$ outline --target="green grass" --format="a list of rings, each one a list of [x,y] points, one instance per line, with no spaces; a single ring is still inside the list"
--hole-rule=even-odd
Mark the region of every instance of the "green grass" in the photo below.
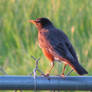
[[[50,68],[48,60],[46,59],[42,53],[42,52],[38,45],[37,34],[37,30],[33,25],[28,22],[29,19],[35,19],[39,17],[47,17],[53,22],[56,27],[63,30],[67,35],[71,41],[76,51],[80,62],[85,68],[90,73],[87,75],[92,75],[92,29],[92,1],[90,0],[0,0],[0,67],[1,67],[10,75],[26,75],[30,74],[35,66],[35,62],[34,61],[31,57],[31,55],[35,56],[37,58],[41,57],[39,67],[43,72],[45,72]],[[63,66],[58,63],[55,63],[55,66],[51,74],[56,75],[61,73],[62,67]],[[77,74],[73,72],[72,75],[77,75]],[[68,72],[70,69],[68,66],[67,68]],[[4,75],[2,74],[4,73],[0,72],[1,75]]]

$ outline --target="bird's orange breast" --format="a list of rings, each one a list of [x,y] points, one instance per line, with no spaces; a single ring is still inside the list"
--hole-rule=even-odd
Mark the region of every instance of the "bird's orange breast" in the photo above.
[[[42,48],[42,50],[45,56],[52,62],[54,61],[54,58],[52,54],[50,54],[50,53],[46,48]]]

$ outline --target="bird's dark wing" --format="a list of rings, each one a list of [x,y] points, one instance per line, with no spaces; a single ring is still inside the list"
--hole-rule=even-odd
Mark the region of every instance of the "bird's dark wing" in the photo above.
[[[50,44],[54,47],[53,49],[61,56],[64,58],[69,59],[67,60],[72,60],[70,59],[74,60],[74,58],[77,62],[78,61],[76,53],[71,43],[66,35],[63,31],[59,31],[58,29],[53,32],[54,33],[53,36],[55,34],[56,37],[53,38],[54,37],[50,37],[51,39],[54,38],[52,39],[54,40],[50,40]]]
[[[68,49],[74,58],[78,61],[78,59],[75,51],[72,45],[69,41],[65,41],[65,43]]]
[[[58,43],[50,46],[52,47],[47,49],[50,51],[51,55],[52,53],[55,57],[59,58],[57,57],[61,58],[64,58],[72,62],[73,61],[75,61],[73,56],[67,46],[64,41],[60,42],[57,41],[56,43]]]

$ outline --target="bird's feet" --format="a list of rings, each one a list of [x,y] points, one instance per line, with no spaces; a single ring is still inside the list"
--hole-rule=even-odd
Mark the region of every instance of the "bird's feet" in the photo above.
[[[46,72],[45,77],[48,77],[49,75],[49,73],[47,73]]]
[[[61,75],[62,78],[65,78],[65,76],[63,72]]]
[[[47,74],[41,74],[45,77],[48,77],[49,75],[49,73],[45,73]]]

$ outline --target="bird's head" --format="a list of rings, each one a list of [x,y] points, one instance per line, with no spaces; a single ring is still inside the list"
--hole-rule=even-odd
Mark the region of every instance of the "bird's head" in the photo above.
[[[33,23],[37,28],[38,29],[45,28],[45,27],[53,25],[50,21],[49,19],[45,18],[38,18],[35,20],[29,20],[29,22]]]

